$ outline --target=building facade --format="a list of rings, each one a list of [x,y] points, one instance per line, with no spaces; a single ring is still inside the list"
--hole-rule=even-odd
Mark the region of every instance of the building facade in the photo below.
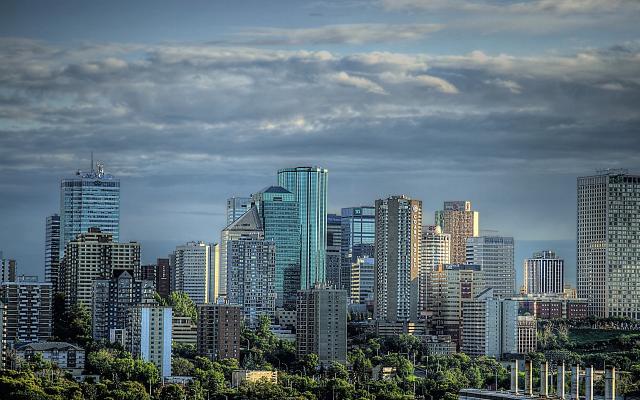
[[[494,289],[494,296],[499,296],[504,298],[514,296],[516,291],[514,257],[514,241],[513,237],[494,236],[483,236],[481,237],[472,237],[467,239],[466,262],[471,264],[480,265],[484,275],[486,287],[490,287]]]
[[[198,337],[197,350],[198,354],[213,360],[221,360],[229,358],[240,359],[240,352],[241,325],[243,317],[241,307],[237,305],[223,304],[208,304],[198,306],[197,339]]]
[[[58,282],[59,278],[60,260],[61,256],[60,251],[60,217],[57,213],[46,218],[45,231],[45,282],[51,283],[53,288],[54,293],[60,290]]]
[[[52,363],[62,370],[76,376],[82,374],[85,364],[85,349],[66,342],[36,342],[23,344],[16,346],[16,355],[18,360],[31,361],[33,357],[37,354],[41,356],[43,361],[47,361]]]
[[[3,306],[3,320],[2,343],[4,348],[11,348],[14,344],[39,342],[49,340],[52,334],[52,307],[53,295],[51,283],[38,282],[38,278],[34,276],[19,276],[11,282],[7,281],[0,283],[0,296]]]
[[[264,233],[264,239],[272,241],[276,247],[275,263],[276,267],[275,272],[276,276],[275,289],[277,294],[276,305],[279,308],[285,307],[291,309],[295,306],[296,294],[300,286],[300,232],[298,203],[293,193],[280,186],[270,186],[251,196],[262,221]]]
[[[140,246],[138,242],[120,243],[114,242],[111,234],[102,232],[97,228],[89,228],[88,232],[84,233],[67,243],[64,256],[61,265],[60,284],[65,296],[65,302],[67,306],[82,304],[91,310],[93,297],[94,281],[101,279],[110,279],[115,276],[121,271],[128,271],[135,279],[139,279],[141,275],[140,264]]]
[[[373,304],[374,298],[375,274],[375,262],[373,258],[369,257],[359,257],[352,266],[351,271],[351,278],[350,299],[352,303],[359,304]]]
[[[162,297],[167,298],[171,292],[171,279],[170,258],[158,258],[156,264],[146,265],[141,267],[142,280],[150,280],[154,282],[156,292]]]
[[[421,239],[421,243],[419,283],[419,311],[423,313],[427,312],[427,290],[430,273],[435,270],[440,266],[446,265],[450,264],[451,239],[451,235],[443,233],[440,226],[433,225],[423,226]]]
[[[335,361],[346,365],[347,357],[347,296],[346,291],[317,285],[314,289],[298,291],[296,327],[296,345],[298,358],[310,354],[318,354],[320,364],[327,365]]]
[[[267,240],[248,239],[232,240],[227,242],[228,266],[228,293],[227,297],[230,304],[239,304],[242,308],[245,322],[250,328],[258,327],[260,318],[263,315],[273,319],[275,315],[276,303],[276,246],[274,242]]]
[[[341,216],[334,214],[328,214],[327,217],[326,253],[326,283],[331,286],[336,288],[343,289],[341,282],[341,264],[342,260],[341,253],[341,237],[342,233]]]
[[[228,294],[227,286],[228,282],[228,243],[235,240],[265,240],[263,224],[257,207],[251,207],[248,211],[235,221],[223,229],[221,233],[221,237],[219,257],[219,266],[217,287],[218,295],[223,298],[226,298]]]
[[[17,275],[17,269],[16,260],[12,259],[5,259],[0,257],[0,282],[15,282]]]
[[[324,283],[326,279],[327,192],[328,176],[328,170],[316,167],[295,167],[278,170],[278,184],[295,195],[299,208],[299,217],[301,252],[300,269],[300,289],[310,289],[317,283]]]
[[[133,357],[139,357],[146,361],[151,362],[157,367],[161,377],[167,377],[172,375],[171,370],[172,340],[172,308],[152,305],[142,305],[129,309],[129,318],[127,328],[127,347]]]
[[[92,335],[94,340],[109,340],[112,329],[126,329],[130,309],[138,305],[153,303],[155,287],[152,280],[136,280],[130,271],[115,271],[113,278],[107,279],[98,279],[93,282],[92,319]]]
[[[66,244],[80,234],[88,232],[89,228],[98,228],[103,232],[111,234],[114,242],[119,242],[120,198],[120,180],[111,175],[105,173],[103,164],[99,162],[88,172],[77,171],[74,177],[61,179],[60,190],[60,237],[61,243],[60,247],[66,251]]]
[[[435,215],[435,225],[441,226],[444,233],[451,235],[451,247],[450,262],[456,264],[462,264],[466,262],[466,249],[467,239],[471,237],[475,237],[479,235],[479,213],[472,210],[472,206],[470,201],[445,201],[443,210],[437,211]]]
[[[564,290],[564,260],[560,258],[552,251],[547,250],[534,254],[532,258],[524,260],[524,283],[525,293],[530,294],[561,294]]]
[[[251,197],[232,197],[227,199],[226,214],[226,226],[232,223],[241,217],[251,207],[252,201]]]
[[[341,272],[340,277],[341,281],[340,288],[345,290],[349,290],[352,265],[361,257],[368,258],[373,258],[375,249],[375,206],[360,206],[356,207],[341,208],[341,223],[342,227],[341,238]]]
[[[389,322],[417,320],[418,316],[419,275],[420,259],[420,245],[422,230],[422,202],[418,200],[413,200],[405,196],[393,196],[389,198],[376,201],[376,216],[375,269],[376,283],[374,289],[374,315],[375,319]]]
[[[209,283],[211,263],[211,250],[210,245],[201,241],[199,242],[189,242],[184,245],[177,246],[172,258],[174,261],[173,267],[175,280],[175,290],[186,293],[193,302],[197,304],[204,304],[209,302]]]

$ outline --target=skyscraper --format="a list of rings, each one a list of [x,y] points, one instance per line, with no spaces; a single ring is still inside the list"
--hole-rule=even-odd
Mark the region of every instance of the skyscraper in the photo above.
[[[228,292],[227,297],[230,304],[236,304],[241,305],[246,325],[252,328],[258,327],[260,317],[263,315],[273,319],[275,315],[276,295],[275,285],[276,265],[276,246],[273,241],[245,238],[227,242],[228,266]]]
[[[360,206],[358,207],[350,207],[341,209],[341,223],[342,227],[341,238],[341,272],[340,277],[342,289],[349,290],[349,285],[352,265],[361,257],[369,257],[373,258],[374,254],[375,232],[375,206]]]
[[[297,167],[278,170],[278,184],[294,194],[299,206],[299,223],[301,230],[301,254],[300,289],[308,289],[314,287],[315,283],[326,281],[326,248],[327,194],[328,170],[316,167]]]
[[[134,357],[143,359],[145,361],[151,362],[157,367],[161,377],[167,377],[171,375],[172,333],[172,308],[146,304],[134,307],[129,309],[129,316],[127,324],[127,348]]]
[[[640,319],[640,175],[632,175],[624,170],[605,170],[593,176],[579,177],[577,181],[577,281],[578,297],[587,299],[590,314],[602,317],[612,317],[616,316]]]
[[[327,230],[326,265],[326,282],[329,286],[341,289],[345,289],[341,283],[341,233],[342,229],[340,216],[335,214],[327,214]]]
[[[249,197],[232,197],[227,200],[226,215],[226,225],[228,225],[235,221],[243,215],[251,206],[252,199]]]
[[[155,291],[161,296],[166,298],[170,295],[171,289],[171,281],[170,258],[158,258],[156,264],[142,266],[142,280],[151,280],[155,282]]]
[[[264,230],[262,220],[256,207],[252,207],[238,219],[223,229],[221,233],[221,237],[219,259],[219,269],[218,274],[219,280],[217,283],[219,296],[224,297],[228,296],[228,245],[229,241],[244,239],[264,240]]]
[[[419,310],[423,312],[427,310],[427,290],[430,272],[436,270],[439,266],[450,264],[451,235],[442,233],[441,226],[429,225],[423,227],[421,242],[421,250],[419,300]]]
[[[314,289],[298,291],[296,327],[296,344],[298,357],[310,354],[317,354],[320,363],[326,366],[333,362],[346,364],[347,358],[347,296],[346,291],[324,287],[317,285]]]
[[[418,316],[419,273],[420,261],[420,245],[422,230],[422,201],[414,200],[402,195],[379,200],[375,202],[376,211],[375,272],[376,278],[374,315],[377,320],[390,322],[407,321],[416,321]]]
[[[351,268],[350,297],[352,303],[359,304],[369,304],[373,303],[374,297],[375,270],[374,259],[369,257],[359,257]]]
[[[197,304],[209,303],[209,283],[211,263],[211,258],[210,245],[201,241],[199,242],[189,242],[184,245],[177,246],[173,256],[175,273],[175,290],[186,293],[193,302]]]
[[[276,247],[275,264],[275,289],[277,294],[276,306],[291,309],[295,306],[297,291],[300,287],[300,232],[298,203],[293,193],[280,186],[270,186],[253,195],[252,199],[261,218],[265,239],[274,242]]]
[[[532,258],[524,260],[524,287],[527,294],[556,294],[563,293],[564,289],[564,281],[563,277],[564,271],[564,260],[556,256],[555,252],[547,250],[534,254]]]
[[[479,213],[472,210],[471,201],[446,201],[444,204],[444,210],[436,211],[435,218],[435,225],[442,227],[443,233],[451,234],[451,252],[450,259],[451,263],[462,264],[466,262],[466,247],[467,239],[471,237],[475,237],[479,235]]]
[[[46,218],[45,237],[45,282],[51,283],[53,288],[54,293],[60,290],[58,286],[60,261],[60,217],[57,213]]]
[[[65,294],[65,301],[68,306],[79,303],[91,308],[94,288],[93,284],[96,279],[109,279],[115,276],[118,271],[128,271],[135,279],[139,279],[141,274],[140,267],[140,246],[138,242],[121,243],[113,242],[111,234],[102,232],[97,228],[89,228],[88,232],[80,235],[66,244],[64,256],[61,263],[60,288]]]
[[[62,179],[61,183],[60,214],[60,248],[65,250],[65,245],[79,234],[87,232],[90,227],[97,227],[102,232],[111,234],[114,242],[119,242],[120,198],[120,181],[111,175],[105,173],[103,164],[97,162],[90,172],[77,171],[75,177]]]
[[[479,265],[484,273],[486,288],[494,288],[494,295],[503,298],[513,296],[515,291],[514,241],[513,237],[491,236],[484,236],[480,237],[472,237],[467,239],[466,259],[467,263]]]

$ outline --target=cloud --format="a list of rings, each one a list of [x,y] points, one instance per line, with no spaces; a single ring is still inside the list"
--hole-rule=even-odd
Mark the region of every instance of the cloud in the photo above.
[[[473,12],[523,13],[550,13],[565,14],[607,12],[612,12],[624,9],[638,10],[640,6],[634,0],[609,0],[605,1],[597,0],[523,0],[498,3],[494,1],[485,0],[381,0],[381,4],[385,9],[394,10],[412,9],[417,10],[431,10],[454,9]]]
[[[394,24],[369,23],[365,24],[353,24],[329,25],[313,28],[286,29],[282,28],[252,28],[241,31],[236,35],[239,39],[239,43],[250,45],[308,45],[331,44],[344,44],[357,45],[369,43],[389,43],[403,41],[413,41],[421,39],[443,28],[442,24]]]
[[[351,86],[358,88],[363,89],[369,92],[379,94],[387,94],[381,86],[374,82],[368,79],[362,77],[354,76],[350,75],[343,71],[335,74],[330,75],[330,81],[338,83],[342,85]]]
[[[496,78],[495,79],[485,80],[484,83],[488,85],[493,85],[497,87],[505,89],[515,94],[520,94],[522,91],[522,87],[516,82],[511,80],[507,80]]]

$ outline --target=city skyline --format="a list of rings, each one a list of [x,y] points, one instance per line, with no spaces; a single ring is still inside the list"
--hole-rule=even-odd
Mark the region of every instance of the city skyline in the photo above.
[[[44,219],[57,211],[59,180],[89,166],[92,152],[121,183],[120,239],[140,241],[145,264],[166,256],[177,244],[195,240],[216,241],[225,223],[225,201],[232,196],[247,196],[265,185],[275,185],[274,170],[297,165],[318,165],[331,171],[327,213],[338,213],[342,207],[372,205],[374,200],[400,193],[423,201],[426,225],[445,200],[469,200],[482,214],[481,226],[516,238],[516,265],[535,251],[552,249],[565,259],[569,282],[574,283],[576,226],[575,179],[603,168],[627,168],[632,172],[640,171],[638,125],[640,50],[639,5],[628,1],[496,1],[365,0],[296,2],[283,0],[267,5],[250,0],[224,5],[197,1],[187,8],[180,2],[84,4],[5,1],[0,7],[0,174],[0,248],[28,273],[42,275]]]

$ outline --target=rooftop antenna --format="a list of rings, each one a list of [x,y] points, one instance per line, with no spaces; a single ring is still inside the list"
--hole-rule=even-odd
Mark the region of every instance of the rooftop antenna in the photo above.
[[[94,172],[94,168],[93,155],[93,151],[91,151],[91,172]]]

